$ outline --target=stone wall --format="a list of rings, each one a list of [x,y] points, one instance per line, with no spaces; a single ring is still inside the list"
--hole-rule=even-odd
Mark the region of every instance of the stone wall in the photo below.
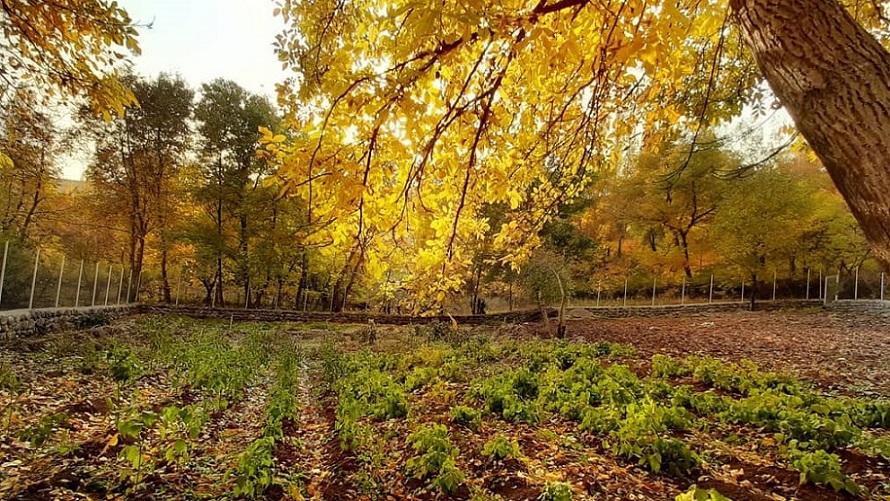
[[[139,309],[137,305],[121,305],[119,306],[104,306],[73,308],[59,308],[28,310],[11,310],[0,313],[0,337],[6,338],[13,337],[24,337],[40,335],[59,330],[86,328],[107,323],[116,318],[130,314]]]
[[[882,300],[841,300],[829,303],[825,307],[826,310],[832,312],[860,314],[867,314],[878,315],[890,318],[890,300],[880,301]]]
[[[506,313],[472,316],[442,316],[416,317],[354,312],[334,313],[293,311],[289,310],[268,310],[262,309],[252,310],[160,305],[139,305],[137,313],[165,315],[174,314],[197,318],[215,318],[235,321],[294,322],[323,322],[365,324],[372,320],[378,324],[400,325],[423,324],[435,322],[445,322],[450,323],[452,319],[460,325],[473,325],[532,322],[540,320],[542,314],[537,310],[528,310]]]

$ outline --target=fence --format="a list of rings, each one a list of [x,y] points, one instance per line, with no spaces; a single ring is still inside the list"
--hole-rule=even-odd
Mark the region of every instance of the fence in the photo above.
[[[0,310],[112,305],[127,304],[133,302],[164,302],[163,286],[156,269],[136,274],[120,264],[94,260],[74,259],[7,241],[2,246],[2,263],[0,267]],[[660,283],[658,277],[647,282],[645,277],[633,276],[598,287],[594,293],[574,298],[569,306],[592,306],[605,307],[645,305],[695,304],[750,301],[752,292],[751,281],[725,275],[700,275]],[[249,288],[249,294],[245,297],[244,288],[231,283],[224,291],[223,301],[218,304],[215,284],[209,291],[187,267],[174,267],[167,276],[167,284],[170,290],[170,302],[176,305],[204,305],[212,308],[235,307],[251,309],[270,309],[320,311],[329,309],[331,294],[322,287],[318,290],[305,290],[298,303],[294,284],[266,283]],[[805,269],[783,278],[776,270],[756,287],[757,300],[802,299],[833,301],[840,299],[890,299],[890,276],[878,270],[857,268],[847,272],[833,269],[830,275],[823,269]],[[492,312],[506,309],[490,308]]]
[[[0,248],[2,255],[0,262],[0,310],[33,309],[88,306],[117,305],[138,301],[139,277],[135,277],[122,265],[113,263],[71,259],[66,256],[47,252],[39,248],[33,249],[6,241]]]
[[[875,299],[881,300],[890,299],[890,285],[886,272],[872,270],[864,271],[856,267],[852,272],[844,273],[836,269],[832,274],[827,276],[824,269],[805,269],[796,277],[781,277],[776,270],[765,280],[759,279],[755,288],[749,279],[735,278],[711,274],[659,283],[659,278],[652,278],[650,282],[644,283],[638,278],[627,278],[615,285],[598,287],[594,293],[579,297],[570,302],[571,306],[621,307],[625,306],[701,304],[727,302],[746,302],[751,300],[751,295],[756,294],[756,301],[770,301],[794,299],[833,301],[844,299],[858,300]]]

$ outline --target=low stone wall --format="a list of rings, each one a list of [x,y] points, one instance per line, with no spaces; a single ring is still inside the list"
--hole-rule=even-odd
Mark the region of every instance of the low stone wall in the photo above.
[[[598,318],[624,318],[635,317],[684,316],[734,312],[741,311],[748,311],[750,307],[750,302],[722,302],[716,303],[673,305],[638,306],[616,307],[594,307],[570,308],[567,312],[567,319]],[[758,301],[755,306],[756,311],[773,311],[783,309],[790,309],[822,306],[822,300],[780,300],[778,301]]]
[[[882,316],[890,318],[890,300],[840,300],[829,303],[825,306],[826,310],[832,312],[859,314],[869,314]]]
[[[121,305],[119,306],[104,306],[73,308],[59,308],[28,310],[13,310],[0,312],[0,337],[8,338],[13,337],[26,337],[40,335],[59,330],[84,328],[107,323],[113,319],[130,314],[138,309],[138,305]]]
[[[365,324],[372,320],[378,324],[399,325],[426,324],[434,322],[445,322],[450,323],[452,319],[460,325],[474,325],[531,322],[540,320],[542,312],[528,310],[486,315],[478,315],[414,317],[355,312],[341,313],[307,312],[288,310],[252,310],[160,305],[139,305],[137,313],[163,315],[180,315],[196,318],[215,318],[236,321],[291,322],[320,322]]]

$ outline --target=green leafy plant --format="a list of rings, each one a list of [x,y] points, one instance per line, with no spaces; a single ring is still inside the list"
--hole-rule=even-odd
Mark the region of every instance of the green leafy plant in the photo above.
[[[855,496],[861,492],[861,488],[851,479],[842,472],[839,457],[835,454],[831,454],[821,450],[810,452],[801,452],[797,451],[792,454],[792,466],[800,472],[800,484],[811,483],[828,486],[837,491],[844,491]]]
[[[474,431],[477,431],[481,423],[481,412],[475,409],[465,406],[458,405],[452,408],[451,411],[451,419],[454,423],[465,427]]]
[[[124,383],[132,381],[142,374],[142,367],[138,359],[131,349],[121,346],[116,346],[106,352],[106,359],[108,367],[113,379],[118,382]]]
[[[546,485],[538,498],[539,501],[571,501],[573,498],[573,492],[570,484],[563,482],[551,482]]]
[[[54,413],[45,416],[37,423],[22,430],[18,435],[19,439],[30,443],[32,447],[39,447],[46,443],[52,435],[54,431],[64,425],[68,422],[69,416],[65,413]]]
[[[732,501],[732,500],[724,496],[714,489],[702,489],[694,485],[685,492],[675,497],[675,501]]]
[[[430,484],[446,494],[453,494],[464,480],[465,476],[456,466],[455,460],[459,453],[458,449],[451,444],[446,427],[440,424],[433,424],[419,428],[407,438],[406,442],[418,455],[409,459],[406,465],[408,473],[419,479],[427,478],[431,479]]]
[[[21,384],[13,367],[5,363],[0,363],[0,390],[14,392],[18,392],[21,387]]]
[[[237,478],[233,493],[237,496],[244,496],[250,498],[254,498],[263,493],[271,486],[274,478],[273,461],[274,440],[269,437],[262,437],[251,443],[239,459],[237,467]]]
[[[497,435],[495,438],[485,443],[482,450],[482,454],[492,460],[517,459],[521,457],[520,449],[517,442],[508,439],[501,435]]]

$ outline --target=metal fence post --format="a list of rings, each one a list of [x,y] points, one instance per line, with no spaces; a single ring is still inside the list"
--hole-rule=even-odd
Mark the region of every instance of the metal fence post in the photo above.
[[[777,270],[774,269],[774,274],[773,289],[772,300],[774,301],[776,300],[777,280]]]
[[[880,282],[880,300],[884,301],[884,283],[885,273],[883,272],[881,273]]]
[[[4,252],[3,257],[2,268],[0,268],[0,302],[2,302],[2,294],[3,286],[5,279],[5,274],[9,244],[8,239],[5,244]]]
[[[59,307],[61,289],[63,277],[63,274],[65,266],[65,257],[63,254],[60,268],[60,272],[57,287],[57,292],[55,300],[55,308]]]
[[[38,247],[36,255],[35,264],[32,279],[31,290],[29,304],[29,309],[33,309],[33,305],[36,283],[37,275],[39,263],[40,250]]]
[[[854,300],[858,300],[858,296],[859,276],[859,268],[858,265],[855,271],[854,288]]]
[[[710,277],[709,296],[709,303],[713,303],[713,292],[714,280],[714,276],[712,273]]]
[[[685,295],[686,277],[684,276],[682,280],[681,293],[681,305],[685,304]]]
[[[106,292],[105,296],[104,305],[107,306],[108,304],[109,295],[110,289],[110,284],[112,279],[113,271],[113,265],[110,265],[108,274]]]
[[[245,309],[249,309],[250,289],[250,280],[248,276],[246,283],[247,287],[246,286],[245,297]],[[333,309],[333,302],[332,304],[332,311]],[[333,294],[332,297],[333,299]]]
[[[79,299],[81,291],[82,277],[84,265],[84,260],[81,260],[79,275],[78,279],[78,283],[75,302],[75,307],[76,309],[79,305]]]
[[[100,263],[98,262],[97,261],[94,279],[94,284],[92,296],[91,306],[95,306],[95,302],[96,298],[98,282],[99,273],[99,269]]]
[[[119,286],[118,288],[117,303],[115,304],[119,305],[121,304],[122,294],[122,290],[124,274],[123,272],[124,270],[123,265],[120,272]]]
[[[652,301],[652,306],[655,306],[656,294],[657,278],[654,278],[653,281]]]
[[[745,301],[744,297],[745,293],[745,280],[743,279],[741,283],[741,302],[744,303]]]

